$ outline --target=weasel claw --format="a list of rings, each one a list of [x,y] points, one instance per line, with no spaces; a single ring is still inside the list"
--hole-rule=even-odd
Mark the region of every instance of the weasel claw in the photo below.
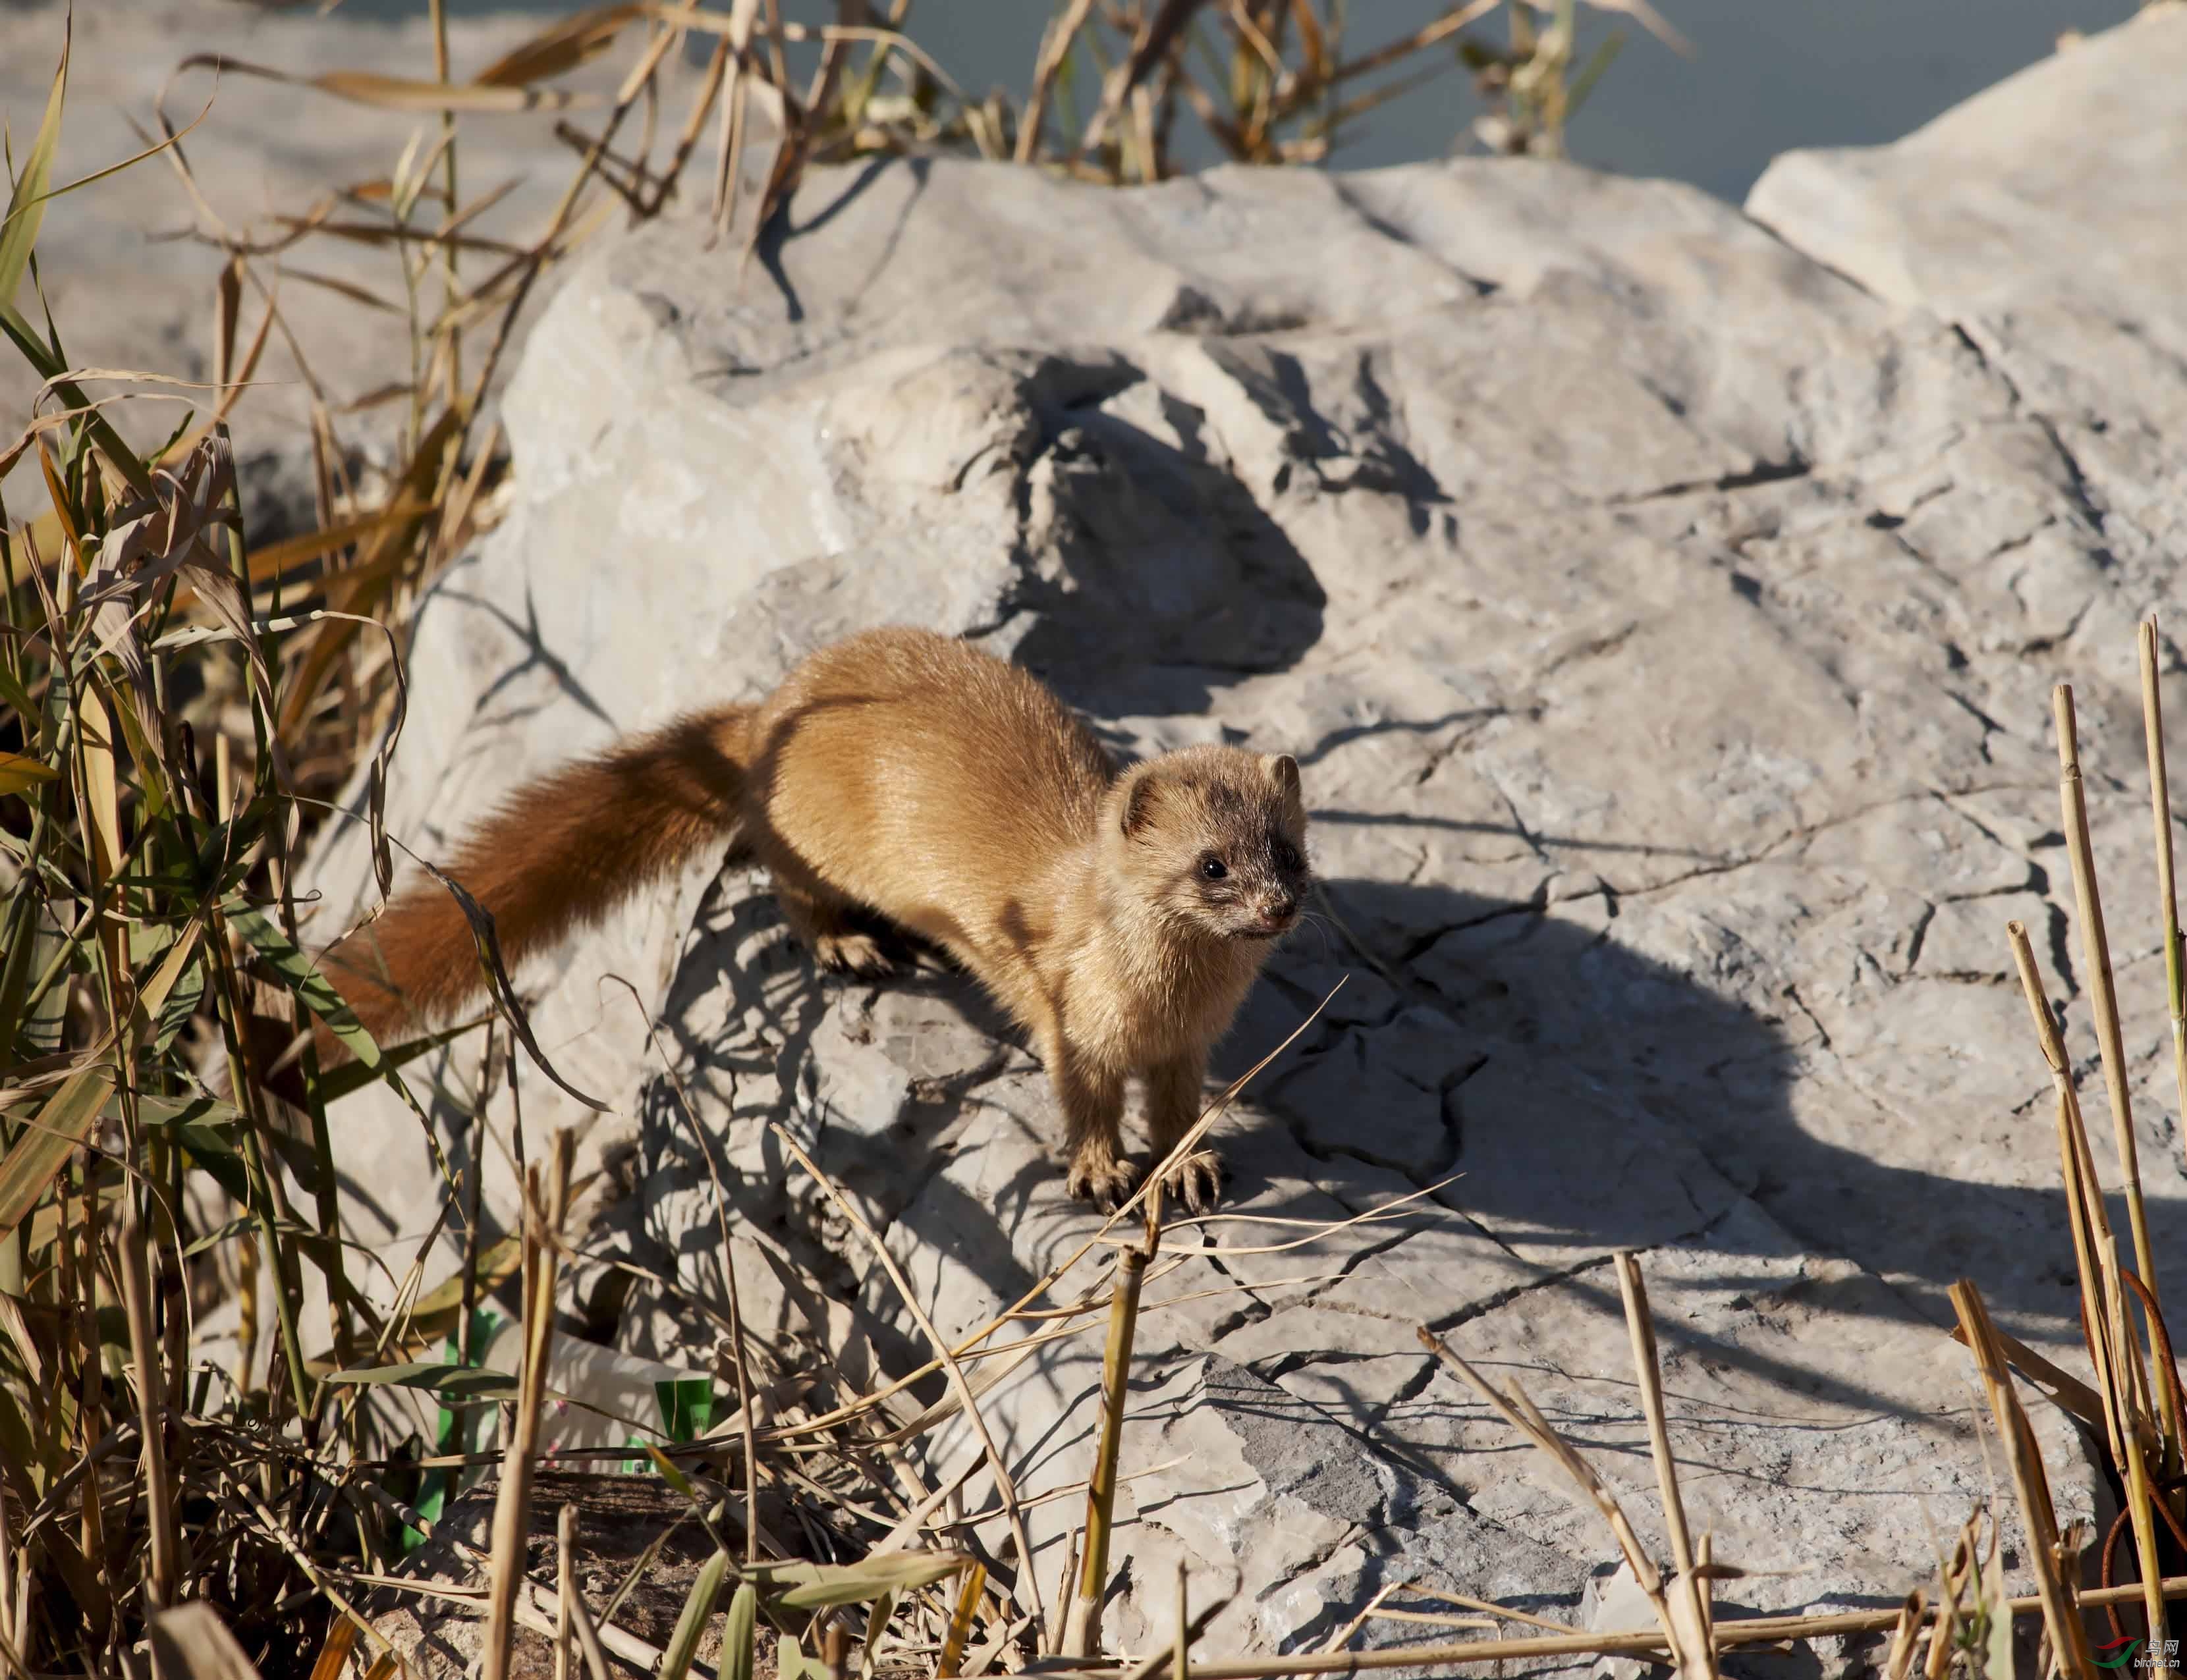
[[[1219,1156],[1212,1150],[1199,1150],[1188,1156],[1167,1174],[1163,1183],[1167,1194],[1181,1203],[1189,1212],[1196,1215],[1211,1211],[1219,1204],[1223,1172]]]
[[[1065,1181],[1068,1192],[1077,1199],[1093,1201],[1103,1212],[1111,1211],[1129,1196],[1136,1185],[1138,1174],[1129,1163],[1114,1159],[1073,1161]]]
[[[869,978],[885,976],[893,971],[894,965],[874,939],[863,933],[821,936],[814,943],[813,955],[819,966],[833,972]]]

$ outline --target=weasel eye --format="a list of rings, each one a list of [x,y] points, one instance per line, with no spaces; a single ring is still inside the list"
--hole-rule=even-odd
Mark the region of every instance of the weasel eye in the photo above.
[[[1228,873],[1226,867],[1220,858],[1211,855],[1203,858],[1200,863],[1200,873],[1204,878],[1211,881],[1224,879]]]

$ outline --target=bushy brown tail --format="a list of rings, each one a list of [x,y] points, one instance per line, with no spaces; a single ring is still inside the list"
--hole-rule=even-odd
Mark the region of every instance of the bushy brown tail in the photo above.
[[[499,951],[511,971],[526,957],[599,921],[635,892],[683,864],[705,846],[734,839],[739,827],[753,707],[728,706],[687,716],[652,734],[565,767],[520,789],[465,840],[445,870],[492,916]],[[455,898],[430,878],[396,896],[384,915],[323,952],[321,966],[375,1038],[446,1015],[481,995],[485,986],[469,924]],[[329,1035],[318,1033],[323,1059],[333,1053]]]

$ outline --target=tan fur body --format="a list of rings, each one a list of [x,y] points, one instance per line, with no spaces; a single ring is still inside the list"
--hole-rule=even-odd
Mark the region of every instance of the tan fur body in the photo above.
[[[889,965],[860,917],[869,912],[947,949],[1032,1035],[1067,1115],[1073,1191],[1109,1202],[1130,1188],[1118,1134],[1127,1078],[1144,1077],[1154,1149],[1161,1156],[1199,1116],[1209,1049],[1228,1026],[1275,938],[1295,923],[1306,884],[1303,808],[1293,761],[1226,748],[1189,748],[1120,774],[1093,733],[1033,677],[963,642],[924,631],[891,628],[856,636],[816,652],[762,705],[705,712],[527,786],[466,842],[447,869],[491,913],[509,963],[554,943],[707,845],[725,840],[767,868],[790,927],[826,967],[870,975]],[[374,1033],[453,1009],[481,990],[470,930],[446,890],[425,882],[327,954],[329,972]],[[1178,1171],[1178,1187],[1195,1206],[1213,1195],[1216,1162],[1202,1153]]]

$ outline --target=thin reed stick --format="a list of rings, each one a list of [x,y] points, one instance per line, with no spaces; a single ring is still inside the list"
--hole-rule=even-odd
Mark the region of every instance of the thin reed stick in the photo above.
[[[944,1362],[949,1383],[981,1445],[1011,1528],[1019,1564],[1011,1594],[1032,1614],[1035,1626],[1045,1620],[1030,1540],[1025,1526],[1014,1481],[959,1363],[890,1250],[848,1198],[779,1122],[770,1122],[770,1129],[865,1240],[932,1348]]]
[[[1717,1670],[1709,1639],[1706,1591],[1695,1572],[1695,1560],[1668,1438],[1656,1342],[1638,1259],[1628,1250],[1620,1250],[1615,1259],[1635,1366],[1676,1572],[1668,1603],[1682,1638],[1681,1672],[1714,1680]]]
[[[2159,884],[2160,909],[2165,949],[2168,1007],[2174,1051],[2176,1080],[2183,1118],[2187,1116],[2187,964],[2183,964],[2183,937],[2178,916],[2174,851],[2158,668],[2158,628],[2153,615],[2139,626],[2140,669]]]
[[[1679,1620],[1673,1617],[1665,1597],[1659,1571],[1615,1497],[1585,1460],[1550,1427],[1515,1378],[1507,1391],[1498,1389],[1425,1325],[1419,1325],[1415,1333],[1423,1347],[1446,1363],[1511,1426],[1521,1432],[1564,1472],[1582,1499],[1593,1505],[1610,1528],[1633,1579],[1652,1605],[1663,1632],[1662,1646],[1677,1655],[1682,1668],[1690,1666],[1695,1655],[1681,1650],[1686,1637]],[[1202,1670],[1202,1680],[1220,1670],[1218,1664]]]
[[[2082,1301],[2088,1309],[2089,1349],[2104,1408],[2104,1421],[2114,1458],[2122,1457],[2122,1424],[2111,1402],[2119,1388],[2110,1371],[2111,1337],[2099,1332],[2104,1322],[2097,1233],[2103,1219],[2100,1188],[2086,1182],[2082,1169],[2081,1121],[2066,1049],[2044,992],[2024,924],[2014,919],[2005,928],[2040,1044],[2053,1080],[2063,1182],[2070,1229],[2075,1250]]]
[[[1566,1655],[1652,1656],[1669,1650],[1665,1634],[1638,1631],[1509,1639],[1487,1638],[1446,1644],[1330,1653],[1304,1653],[1268,1660],[1195,1663],[1193,1680],[1282,1680],[1288,1676],[1342,1674],[1403,1667],[1442,1667]],[[1719,1623],[1714,1643],[1720,1649],[1885,1632],[1897,1627],[1903,1607],[1887,1610],[1743,1620]],[[2093,1590],[2077,1595],[2083,1609],[2130,1603],[2142,1595],[2142,1587],[2137,1585]],[[2016,1617],[2042,1612],[2039,1595],[2004,1600],[2004,1608]],[[2187,1575],[2166,1577],[2161,1584],[2167,1599],[2187,1597]],[[1061,1672],[1051,1672],[1043,1680],[1065,1680]],[[1931,1626],[1937,1612],[1931,1608],[1925,1615]]]
[[[1993,1331],[1987,1310],[1974,1284],[1962,1278],[1951,1287],[1950,1296],[1987,1397],[2018,1497],[2047,1631],[2060,1666],[2077,1680],[2093,1680],[2094,1670],[2084,1628],[2069,1586],[2060,1577],[2057,1521],[2041,1458]],[[2161,1603],[2151,1576],[2149,1601],[2161,1621]]]
[[[513,1425],[509,1430],[493,1516],[488,1626],[484,1652],[484,1680],[508,1680],[519,1593],[524,1581],[530,1503],[548,1358],[553,1346],[554,1288],[562,1226],[568,1205],[573,1137],[566,1128],[556,1133],[551,1178],[535,1163],[526,1175],[524,1219],[525,1264],[524,1321],[526,1351]]]
[[[2150,1482],[2145,1451],[2157,1441],[2144,1416],[2148,1386],[2125,1301],[2115,1239],[2108,1224],[2061,1035],[2042,992],[2025,927],[2016,921],[2008,924],[2008,934],[2056,1091],[2062,1173],[2080,1269],[2083,1303],[2113,1459],[2124,1474],[2143,1580],[2154,1582],[2160,1572]],[[2151,1638],[2157,1638],[2162,1616],[2150,1600]]]

